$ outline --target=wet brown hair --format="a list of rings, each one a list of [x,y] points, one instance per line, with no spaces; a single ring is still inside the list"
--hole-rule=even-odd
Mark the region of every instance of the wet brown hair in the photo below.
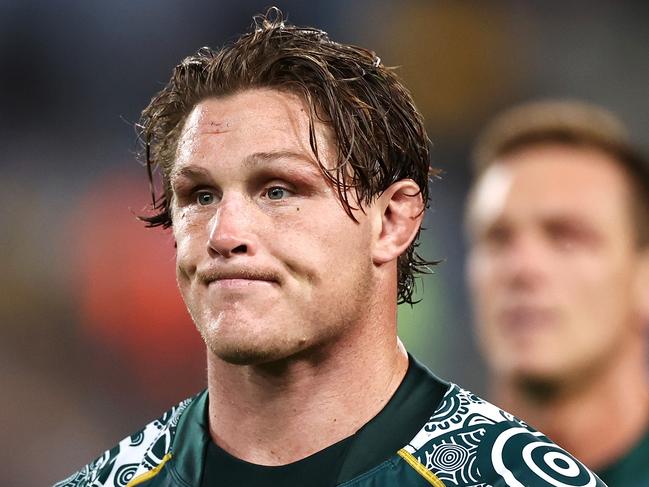
[[[483,172],[499,159],[529,147],[548,143],[597,149],[609,155],[626,173],[630,189],[631,208],[638,247],[643,248],[649,246],[649,160],[631,144],[627,131],[623,123],[610,112],[598,106],[575,100],[544,100],[525,103],[508,110],[498,116],[487,126],[478,139],[475,147],[473,160],[475,180],[479,179]]]
[[[418,183],[424,204],[428,207],[428,188],[429,176],[437,173],[429,168],[429,143],[422,117],[416,109],[410,94],[390,68],[385,67],[374,53],[363,48],[333,42],[322,30],[292,26],[285,23],[279,10],[273,8],[265,15],[256,17],[251,31],[218,51],[204,47],[174,68],[170,81],[151,101],[144,110],[138,125],[153,198],[153,215],[140,218],[150,226],[172,227],[170,205],[172,196],[169,175],[175,161],[178,140],[186,118],[197,103],[209,97],[226,96],[246,89],[270,88],[297,94],[304,99],[310,111],[309,134],[311,147],[323,174],[336,190],[345,211],[354,220],[352,210],[367,204],[398,180],[409,178]],[[398,303],[411,303],[416,273],[430,273],[429,267],[438,262],[423,259],[417,252],[419,234],[398,260]],[[332,168],[325,167],[319,159],[314,128],[316,121],[326,124],[333,135],[337,150],[337,165]],[[159,193],[154,190],[153,174],[158,168],[161,172],[163,188]]]

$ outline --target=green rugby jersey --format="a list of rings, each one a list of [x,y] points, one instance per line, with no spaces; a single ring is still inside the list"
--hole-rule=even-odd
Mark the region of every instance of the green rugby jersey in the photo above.
[[[597,471],[598,475],[611,487],[644,487],[649,486],[649,431],[647,431],[644,436],[626,455],[613,464],[604,469]]]
[[[513,416],[456,385],[442,381],[410,357],[410,365],[404,380],[393,397],[379,414],[351,437],[351,444],[340,464],[331,467],[337,469],[332,484],[342,487],[534,487],[549,486],[574,487],[597,487],[606,485],[579,462],[544,436]],[[138,432],[128,437],[77,473],[58,483],[55,487],[102,487],[112,486],[172,487],[200,487],[205,469],[206,452],[211,441],[207,424],[207,391],[184,401]],[[300,485],[309,486],[309,479],[305,478]],[[210,479],[219,478],[212,470]]]

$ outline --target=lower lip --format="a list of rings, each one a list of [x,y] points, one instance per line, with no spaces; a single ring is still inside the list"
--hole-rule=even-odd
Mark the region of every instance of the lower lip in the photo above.
[[[504,313],[502,321],[506,324],[509,331],[528,331],[546,329],[544,328],[551,327],[554,323],[554,317],[552,313],[545,311],[516,311],[514,312]]]
[[[262,280],[244,279],[219,279],[221,280],[212,281],[209,285],[210,288],[228,289],[246,289],[252,287],[262,286],[267,287],[273,285],[273,282],[269,281]]]

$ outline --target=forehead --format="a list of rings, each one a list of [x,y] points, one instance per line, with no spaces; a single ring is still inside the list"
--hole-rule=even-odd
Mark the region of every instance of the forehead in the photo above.
[[[211,152],[228,149],[228,157],[245,156],[245,153],[276,150],[291,150],[313,155],[309,141],[309,110],[302,98],[294,94],[268,89],[255,89],[240,92],[223,97],[209,98],[197,104],[187,117],[178,142],[176,165],[188,159],[194,159],[203,148]],[[315,123],[315,130],[318,147],[327,146],[328,140],[324,127],[319,123]]]
[[[469,223],[474,229],[503,220],[517,221],[538,220],[557,217],[576,219],[618,231],[629,231],[631,226],[630,185],[625,172],[613,158],[601,150],[584,147],[574,147],[556,144],[548,144],[525,148],[508,155],[490,166],[480,178],[474,190],[469,209]]]

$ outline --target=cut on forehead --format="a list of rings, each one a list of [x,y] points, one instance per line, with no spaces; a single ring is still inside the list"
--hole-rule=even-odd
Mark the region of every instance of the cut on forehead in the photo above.
[[[269,89],[246,89],[226,96],[210,97],[197,103],[188,116],[180,135],[173,164],[168,168],[168,176],[172,178],[195,157],[198,150],[217,155],[222,143],[231,143],[233,139],[238,141],[240,161],[245,167],[269,163],[283,159],[295,163],[301,162],[306,169],[323,175],[325,168],[336,167],[336,151],[331,130],[321,121],[311,122],[307,107],[302,97],[279,90]]]
[[[201,131],[219,133],[227,130],[233,125],[238,123],[263,122],[269,119],[283,119],[289,117],[307,126],[309,121],[309,111],[308,103],[304,96],[292,91],[283,89],[250,87],[225,94],[208,96],[197,101],[187,113],[182,124],[181,134],[189,129],[197,129]],[[263,110],[264,117],[260,118],[258,112]]]

